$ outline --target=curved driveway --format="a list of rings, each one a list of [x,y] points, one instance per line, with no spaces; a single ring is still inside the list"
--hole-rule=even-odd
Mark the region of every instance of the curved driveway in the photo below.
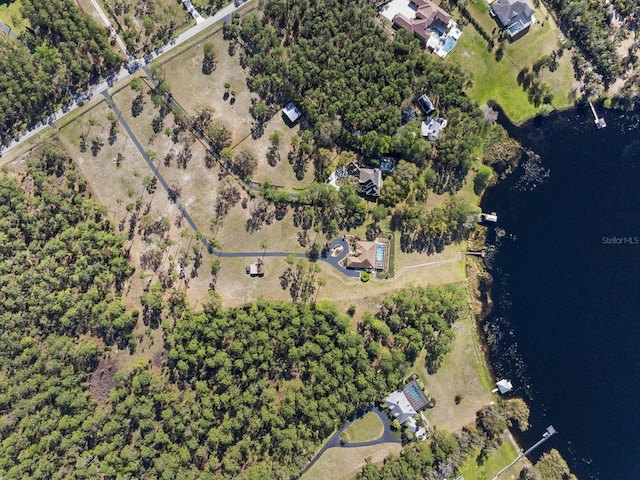
[[[300,473],[300,477],[306,473],[317,461],[328,448],[352,448],[375,445],[385,443],[402,443],[402,440],[398,438],[392,433],[388,416],[385,412],[375,406],[369,408],[356,417],[342,425],[323,447],[317,453],[310,462]],[[372,412],[376,413],[382,422],[384,427],[383,434],[377,439],[371,441],[343,444],[340,439],[341,434],[352,424],[363,416],[368,412]]]

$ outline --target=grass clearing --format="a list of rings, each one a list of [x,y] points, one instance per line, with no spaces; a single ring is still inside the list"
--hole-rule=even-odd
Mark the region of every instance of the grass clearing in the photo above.
[[[252,103],[259,100],[257,95],[249,91],[247,84],[247,71],[241,67],[239,48],[234,56],[229,54],[228,42],[223,39],[222,32],[218,29],[188,46],[181,55],[173,56],[164,63],[167,79],[172,88],[173,96],[186,111],[193,112],[200,106],[208,106],[214,109],[214,117],[222,121],[233,133],[232,148],[236,151],[247,150],[252,152],[258,157],[258,168],[252,179],[260,183],[268,178],[277,186],[286,186],[288,190],[304,189],[313,182],[312,172],[308,171],[304,179],[298,180],[292,167],[287,160],[291,147],[291,139],[300,131],[299,124],[291,128],[284,122],[279,110],[265,123],[263,135],[254,139],[251,134],[253,119],[250,113]],[[202,74],[202,64],[204,56],[203,45],[208,42],[215,44],[217,68],[209,75]],[[271,145],[269,137],[276,129],[283,134],[278,148],[280,159],[274,166],[268,165],[267,152]]]
[[[374,464],[379,464],[391,454],[398,454],[402,449],[401,444],[393,443],[384,443],[376,445],[364,447],[346,448],[331,448],[326,451],[314,465],[311,469],[302,476],[300,480],[324,480],[328,479],[341,480],[346,480],[354,477],[361,469],[366,464],[365,460],[369,457]]]
[[[558,42],[562,34],[544,6],[540,4],[535,15],[538,20],[524,36],[512,42],[504,41],[504,55],[500,61],[496,60],[496,52],[488,50],[487,43],[471,25],[466,25],[463,29],[464,33],[446,61],[457,63],[473,75],[473,85],[466,90],[470,97],[482,104],[492,100],[498,102],[512,122],[518,124],[538,114],[540,108],[529,102],[528,94],[518,83],[517,77],[521,69],[525,67],[531,68],[535,61],[558,50]],[[571,62],[571,53],[566,51],[557,59],[558,67],[553,73],[544,68],[539,77],[540,81],[548,83],[554,96],[552,104],[557,110],[573,105],[573,93],[574,77]],[[484,0],[475,0],[467,6],[474,17],[493,38],[498,46],[498,31],[494,22],[489,15]]]
[[[373,412],[369,412],[361,418],[357,420],[346,429],[341,436],[341,440],[345,443],[356,443],[376,440],[381,437],[384,432],[384,426],[378,415]]]
[[[233,133],[232,147],[236,146],[246,138],[251,136],[252,117],[249,112],[252,102],[260,100],[257,95],[249,91],[246,82],[246,73],[239,63],[239,47],[233,56],[229,55],[228,44],[222,37],[222,32],[218,29],[208,36],[200,37],[198,41],[190,44],[177,55],[173,55],[163,63],[167,81],[172,87],[172,96],[185,111],[192,113],[201,105],[212,107],[215,111],[214,117],[222,120]],[[211,42],[215,45],[216,57],[216,67],[210,75],[203,75],[202,70],[204,55],[203,47],[205,42]],[[225,97],[227,82],[230,86],[229,96]]]
[[[24,32],[25,28],[29,26],[29,23],[22,16],[22,2],[19,0],[15,0],[10,2],[0,4],[0,22],[1,22],[7,25],[11,28],[12,32],[19,36]]]
[[[481,451],[478,450],[475,455],[468,459],[460,469],[460,474],[466,479],[489,479],[494,478],[499,471],[513,461],[518,455],[514,446],[511,441],[505,439],[499,447],[489,455],[482,465],[478,465],[478,457]],[[519,474],[523,467],[523,463],[517,463],[512,467],[500,476],[501,479],[512,480],[519,478]]]
[[[424,353],[417,359],[414,369],[422,369],[425,374],[421,376],[430,395],[436,398],[436,406],[432,409],[427,409],[424,413],[431,424],[452,432],[460,430],[463,426],[474,423],[477,411],[493,401],[493,396],[487,388],[482,373],[487,370],[483,353],[476,348],[476,325],[470,314],[455,323],[453,326],[456,336],[453,349],[446,357],[440,369],[435,374],[429,374],[424,367]],[[460,396],[460,401],[456,405],[456,396]]]

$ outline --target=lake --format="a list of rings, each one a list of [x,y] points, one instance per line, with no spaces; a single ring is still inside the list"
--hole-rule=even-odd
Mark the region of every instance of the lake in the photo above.
[[[498,213],[498,226],[489,228],[490,253],[487,263],[494,277],[494,309],[484,325],[496,377],[512,379],[515,395],[524,396],[531,408],[531,429],[517,438],[525,449],[540,439],[549,424],[559,432],[529,457],[534,460],[553,447],[559,450],[580,479],[640,479],[640,115],[597,109],[606,119],[608,127],[597,131],[588,106],[535,120],[517,129],[505,124],[511,134],[536,155],[526,155],[516,171],[486,193],[482,203],[483,211]]]

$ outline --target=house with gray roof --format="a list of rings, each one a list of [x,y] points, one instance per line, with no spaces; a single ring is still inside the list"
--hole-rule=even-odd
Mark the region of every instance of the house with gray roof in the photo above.
[[[431,405],[426,396],[415,380],[411,380],[402,390],[398,390],[392,393],[385,398],[385,404],[391,416],[398,420],[401,425],[406,424],[409,430],[419,439],[423,439],[427,436],[424,428],[419,426],[415,417],[418,413]]]
[[[495,18],[497,22],[510,39],[515,39],[525,34],[529,28],[535,21],[534,15],[535,10],[531,5],[528,0],[497,0],[490,8],[490,15]]]
[[[358,178],[360,190],[363,195],[372,196],[380,196],[383,182],[382,177],[382,170],[379,168],[363,168],[357,165],[357,163],[353,162],[346,167],[346,172],[347,174]]]
[[[424,94],[417,98],[417,103],[421,110],[423,111],[424,115],[429,115],[435,111],[435,108],[432,102],[429,97],[425,94]]]
[[[443,130],[448,124],[447,120],[443,118],[437,118],[429,117],[424,121],[422,122],[421,129],[421,135],[426,138],[430,141],[437,141],[441,136]]]

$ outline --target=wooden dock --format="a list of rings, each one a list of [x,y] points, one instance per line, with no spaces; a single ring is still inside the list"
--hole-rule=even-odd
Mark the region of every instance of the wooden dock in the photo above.
[[[599,118],[591,101],[588,102],[592,111],[594,118],[594,122],[598,130],[606,127],[606,123],[604,118]]]

